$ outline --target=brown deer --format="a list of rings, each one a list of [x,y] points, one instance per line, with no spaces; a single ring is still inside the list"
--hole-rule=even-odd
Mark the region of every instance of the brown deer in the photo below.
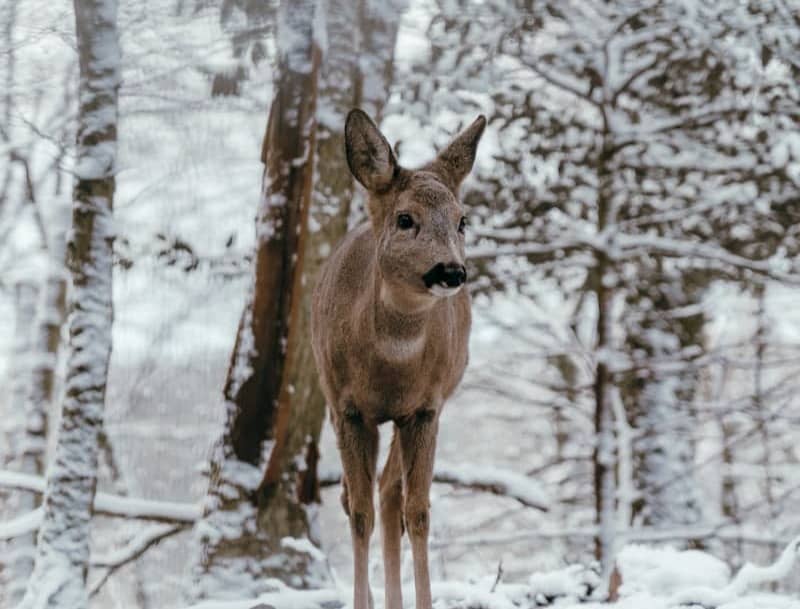
[[[467,362],[471,321],[470,298],[465,283],[464,209],[458,199],[459,185],[472,168],[477,146],[487,121],[481,116],[457,137],[431,163],[415,171],[400,167],[387,140],[363,110],[351,110],[345,124],[346,157],[351,173],[368,191],[369,222],[350,231],[324,265],[315,289],[312,308],[312,341],[315,360],[337,437],[343,468],[342,504],[349,518],[354,556],[354,609],[368,609],[372,603],[368,580],[368,547],[375,520],[373,502],[378,446],[378,424],[393,421],[394,432],[388,459],[380,478],[379,489],[387,609],[402,609],[400,565],[402,532],[408,530],[413,557],[417,609],[432,608],[428,562],[429,498],[439,417],[445,402],[461,381]]]

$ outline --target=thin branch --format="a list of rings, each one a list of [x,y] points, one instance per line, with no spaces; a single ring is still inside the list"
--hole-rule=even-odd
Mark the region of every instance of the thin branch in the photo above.
[[[16,151],[12,151],[10,157],[11,161],[18,162],[23,166],[25,180],[26,200],[32,206],[34,219],[40,236],[42,247],[45,251],[49,251],[49,241],[39,205],[36,198],[36,194],[30,169],[30,165],[27,157],[20,154]]]
[[[94,597],[111,576],[123,566],[136,560],[148,550],[167,538],[187,529],[190,525],[186,523],[175,525],[161,524],[155,525],[135,537],[124,547],[111,553],[94,558],[90,560],[90,565],[95,568],[105,568],[104,574],[91,586],[89,591],[90,597]]]
[[[454,465],[437,461],[434,472],[434,482],[449,484],[459,487],[477,490],[511,498],[516,500],[522,505],[543,511],[548,511],[551,502],[537,483],[530,478],[522,474],[494,467],[469,464]],[[341,477],[341,471],[331,470],[319,474],[320,486],[325,487],[334,486],[340,483]]]
[[[686,540],[716,539],[726,541],[742,541],[755,545],[772,546],[777,543],[783,543],[785,539],[765,534],[759,529],[746,528],[728,521],[716,524],[668,528],[643,527],[630,529],[618,534],[623,543],[647,542],[660,542]],[[443,540],[435,540],[431,542],[431,549],[441,549],[452,546],[479,547],[493,545],[503,545],[536,540],[565,539],[591,539],[597,535],[597,526],[590,525],[582,527],[548,529],[524,530],[508,534],[494,534],[467,536]]]

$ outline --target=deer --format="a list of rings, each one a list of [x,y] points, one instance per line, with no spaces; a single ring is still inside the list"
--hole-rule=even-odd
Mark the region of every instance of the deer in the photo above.
[[[355,609],[368,609],[373,605],[368,579],[368,550],[375,522],[374,498],[380,424],[393,422],[393,434],[389,453],[378,483],[386,609],[402,609],[401,572],[401,538],[407,531],[412,552],[417,609],[431,609],[432,601],[428,560],[429,508],[439,418],[445,403],[459,385],[468,362],[468,343],[471,326],[471,299],[466,287],[465,244],[465,208],[459,200],[459,187],[472,168],[487,119],[482,115],[461,132],[429,163],[416,170],[400,167],[391,146],[371,118],[360,109],[353,109],[345,120],[345,154],[350,173],[366,189],[368,220],[348,232],[322,266],[312,297],[311,326],[312,348],[323,394],[326,398],[342,464],[342,504],[349,521],[353,552]]]

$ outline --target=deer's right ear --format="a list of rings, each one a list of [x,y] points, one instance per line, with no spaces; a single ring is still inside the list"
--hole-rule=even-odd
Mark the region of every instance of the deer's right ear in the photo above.
[[[347,163],[353,176],[369,191],[378,192],[385,191],[391,184],[397,169],[397,162],[390,145],[369,116],[359,108],[350,111],[347,117],[345,127],[345,143]]]

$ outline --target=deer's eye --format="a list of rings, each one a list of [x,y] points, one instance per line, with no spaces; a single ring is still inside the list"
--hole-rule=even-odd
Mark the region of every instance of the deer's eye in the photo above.
[[[413,228],[414,224],[413,218],[408,214],[399,214],[397,218],[397,226],[402,230],[407,230]]]
[[[459,222],[458,228],[458,232],[463,234],[465,232],[466,224],[466,218],[462,216]]]

